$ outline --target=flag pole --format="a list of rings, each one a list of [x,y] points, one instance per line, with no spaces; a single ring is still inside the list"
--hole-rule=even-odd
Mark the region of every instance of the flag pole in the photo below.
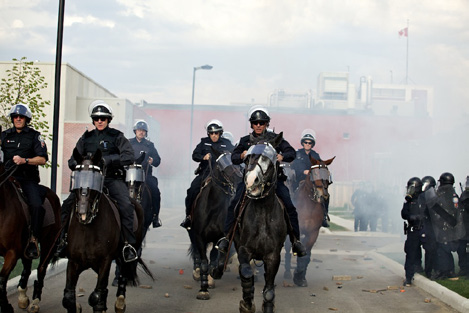
[[[408,83],[408,62],[409,46],[409,20],[407,20],[407,31],[406,35],[407,40],[406,57],[406,86]]]

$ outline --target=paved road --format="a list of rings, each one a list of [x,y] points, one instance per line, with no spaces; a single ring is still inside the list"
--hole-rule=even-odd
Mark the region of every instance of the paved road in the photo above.
[[[401,288],[403,278],[392,271],[373,251],[382,246],[394,246],[400,242],[399,237],[376,233],[336,232],[338,233],[321,233],[314,249],[314,262],[311,263],[307,277],[310,286],[305,288],[295,287],[291,281],[283,279],[283,267],[277,276],[276,301],[276,312],[293,313],[328,312],[334,311],[341,312],[457,312],[417,287]],[[235,264],[231,266],[231,271],[226,273],[222,280],[216,281],[217,287],[210,291],[212,298],[207,301],[197,300],[196,295],[200,285],[192,279],[192,264],[187,255],[188,242],[187,233],[178,225],[183,217],[183,208],[162,210],[163,227],[151,230],[148,235],[143,258],[156,277],[154,282],[141,273],[141,285],[151,286],[151,289],[138,287],[127,289],[127,312],[173,312],[212,313],[238,312],[238,305],[241,298],[241,289]],[[66,276],[62,273],[51,277],[46,281],[41,306],[41,312],[64,312],[61,302]],[[93,312],[86,302],[94,287],[97,275],[88,270],[79,280],[77,293],[84,295],[78,298],[78,302],[82,304],[83,312]],[[262,302],[263,279],[261,277],[256,284],[255,301],[259,313]],[[116,288],[109,286],[108,312],[113,312],[114,297]],[[348,275],[352,279],[347,281],[336,281],[332,279],[334,275]],[[9,298],[11,303],[16,304],[16,296],[10,292]]]

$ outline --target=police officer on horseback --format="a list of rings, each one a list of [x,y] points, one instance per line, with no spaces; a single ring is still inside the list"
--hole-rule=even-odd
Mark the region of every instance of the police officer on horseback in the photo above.
[[[124,243],[123,254],[123,258],[125,262],[135,261],[138,257],[134,246],[136,243],[136,238],[133,232],[134,206],[131,202],[127,187],[124,181],[125,177],[124,166],[134,163],[134,152],[130,143],[125,137],[123,133],[116,129],[108,127],[113,118],[112,109],[107,103],[101,100],[96,100],[90,104],[90,116],[95,129],[90,131],[86,131],[80,138],[75,147],[81,155],[93,154],[99,149],[102,151],[103,157],[100,167],[105,168],[104,174],[105,176],[104,185],[107,189],[111,198],[115,200],[120,214],[121,222],[121,231]],[[62,217],[63,231],[56,255],[62,256],[66,246],[66,234],[69,222],[71,211],[76,199],[75,193],[72,192],[68,198],[63,202],[62,209]],[[70,170],[74,170],[77,165],[77,162],[72,155],[68,162]]]
[[[316,135],[313,129],[305,129],[302,133],[301,137],[300,142],[303,148],[296,150],[296,159],[292,162],[292,166],[295,171],[296,180],[294,186],[294,190],[298,187],[300,182],[304,180],[308,174],[311,166],[310,156],[319,161],[321,161],[321,158],[317,152],[313,148],[316,142]],[[329,197],[325,201],[325,207],[324,218],[322,224],[323,227],[329,227],[327,219],[328,210],[329,202]]]
[[[257,139],[264,138],[267,140],[275,138],[276,134],[267,130],[269,125],[270,119],[269,113],[265,107],[256,106],[251,109],[249,121],[253,130],[252,133],[241,138],[238,144],[233,151],[232,156],[232,160],[233,164],[238,165],[242,163],[251,145],[255,144],[251,140],[251,135]],[[277,181],[276,194],[281,199],[285,206],[287,213],[285,216],[288,227],[287,227],[291,242],[294,255],[302,256],[306,255],[306,251],[299,240],[300,236],[297,211],[291,200],[289,191],[284,182],[285,179],[283,173],[279,169],[279,177]],[[236,194],[229,205],[225,225],[225,229],[226,237],[221,238],[217,244],[219,251],[225,254],[228,250],[230,237],[235,219],[235,211],[245,190],[245,185],[243,180],[237,187]],[[293,161],[295,157],[295,150],[287,141],[283,139],[276,149],[278,154],[277,157],[278,161],[289,162]]]
[[[196,176],[192,182],[190,187],[187,191],[187,195],[185,201],[186,211],[186,216],[180,226],[189,230],[190,230],[192,223],[192,208],[194,201],[199,193],[202,183],[209,173],[209,161],[213,166],[215,161],[212,157],[212,148],[219,151],[227,151],[231,152],[233,150],[233,146],[230,140],[222,137],[223,131],[223,125],[219,120],[213,119],[208,122],[205,127],[207,133],[207,137],[201,138],[201,142],[196,147],[193,152],[192,157],[193,160],[200,163],[195,172]]]
[[[461,212],[459,208],[459,198],[454,189],[453,185],[455,181],[453,175],[448,172],[440,174],[439,183],[440,185],[435,192],[431,192],[426,195],[426,199],[429,210],[432,225],[437,243],[437,258],[434,279],[442,279],[455,276],[454,269],[454,260],[452,252],[457,250],[460,239],[464,237],[465,231]]]
[[[4,154],[3,163],[13,162],[17,167],[12,176],[19,182],[24,193],[31,215],[30,236],[28,244],[25,250],[25,257],[32,259],[39,258],[40,254],[38,243],[41,233],[45,212],[43,205],[46,196],[45,191],[39,184],[40,180],[38,165],[43,165],[48,161],[47,148],[43,138],[39,132],[28,126],[32,118],[32,113],[27,105],[19,103],[12,107],[9,114],[13,127],[1,133],[1,148]]]
[[[161,199],[161,194],[158,185],[158,181],[156,177],[152,175],[152,166],[156,168],[160,165],[161,159],[154,145],[154,143],[147,139],[148,131],[148,124],[143,120],[139,120],[134,125],[133,129],[135,137],[129,140],[134,150],[134,156],[136,160],[142,153],[145,153],[145,158],[142,163],[143,168],[146,174],[145,181],[150,190],[152,198],[153,223],[153,229],[162,226],[159,216]]]

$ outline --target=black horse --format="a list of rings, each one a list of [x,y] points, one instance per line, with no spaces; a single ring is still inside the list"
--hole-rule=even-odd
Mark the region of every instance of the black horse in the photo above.
[[[254,273],[250,264],[250,260],[261,260],[264,264],[264,271],[265,285],[263,291],[263,302],[262,311],[270,313],[274,312],[275,285],[274,281],[280,265],[282,248],[287,232],[287,227],[284,215],[284,208],[276,194],[277,176],[279,165],[275,148],[283,139],[283,132],[269,142],[260,142],[250,148],[246,156],[247,166],[244,179],[246,187],[246,191],[239,208],[237,228],[235,229],[234,242],[238,253],[239,267],[243,297],[239,307],[241,313],[255,313],[254,294]]]
[[[13,308],[8,301],[7,296],[6,287],[9,276],[17,263],[18,259],[22,259],[23,269],[18,286],[18,305],[22,310],[27,308],[28,312],[38,312],[48,263],[55,261],[51,252],[55,241],[60,231],[60,213],[61,207],[60,200],[54,192],[45,186],[41,186],[45,199],[44,206],[46,214],[40,239],[41,255],[37,271],[37,279],[34,283],[33,300],[31,304],[26,293],[28,280],[31,273],[32,264],[32,260],[25,257],[24,252],[29,236],[28,221],[30,217],[25,201],[19,190],[19,186],[11,176],[16,169],[16,165],[6,168],[0,161],[0,255],[4,257],[4,263],[0,272],[0,312],[14,312]]]
[[[216,160],[214,169],[210,164],[209,168],[210,172],[203,184],[200,192],[194,203],[193,214],[193,222],[189,234],[191,241],[191,246],[190,251],[194,264],[194,272],[193,276],[195,280],[201,279],[201,288],[198,293],[197,299],[204,300],[210,299],[209,289],[209,272],[216,267],[223,270],[224,260],[217,259],[218,253],[214,247],[218,240],[224,236],[224,225],[227,213],[227,208],[231,199],[234,195],[236,186],[241,180],[242,174],[238,167],[232,164],[231,159],[231,153],[227,152],[223,153],[217,151],[212,148],[212,155]],[[210,252],[210,264],[207,255],[207,250],[210,243],[212,243],[212,248]],[[212,281],[210,286],[215,286]]]
[[[68,232],[68,244],[67,249],[68,261],[66,286],[64,292],[63,305],[69,313],[81,310],[81,306],[77,308],[75,293],[76,286],[80,273],[89,268],[93,269],[98,275],[96,287],[89,297],[88,302],[93,308],[93,312],[102,312],[107,310],[106,304],[108,292],[107,286],[112,261],[115,260],[122,270],[119,279],[115,312],[125,312],[125,293],[127,284],[136,285],[138,281],[136,269],[138,262],[152,279],[153,276],[140,258],[135,262],[125,263],[122,258],[122,247],[120,228],[120,220],[114,202],[102,191],[104,180],[100,167],[97,166],[102,158],[100,149],[92,156],[82,157],[75,148],[73,155],[79,165],[72,175],[72,190],[75,194],[76,200],[75,208],[70,218],[70,224]],[[137,225],[135,233],[137,241],[135,248],[139,250],[142,242],[143,210],[138,203],[134,202],[136,215],[135,220]]]
[[[148,186],[145,182],[146,174],[144,169],[141,165],[145,157],[145,153],[142,153],[139,158],[135,160],[134,164],[130,165],[126,168],[126,182],[129,190],[129,194],[130,198],[140,203],[143,209],[144,213],[143,234],[144,239],[148,230],[148,229],[152,222],[153,217],[152,206],[152,198],[150,190]]]

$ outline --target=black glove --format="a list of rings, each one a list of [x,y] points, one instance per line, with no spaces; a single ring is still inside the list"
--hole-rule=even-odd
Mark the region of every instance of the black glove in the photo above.
[[[120,163],[120,158],[118,154],[110,154],[112,155],[103,156],[103,157],[100,164],[103,166],[107,166],[105,167],[112,165],[115,167],[119,167]]]
[[[68,165],[71,170],[74,171],[77,165],[77,161],[74,159],[69,159],[68,161]]]

